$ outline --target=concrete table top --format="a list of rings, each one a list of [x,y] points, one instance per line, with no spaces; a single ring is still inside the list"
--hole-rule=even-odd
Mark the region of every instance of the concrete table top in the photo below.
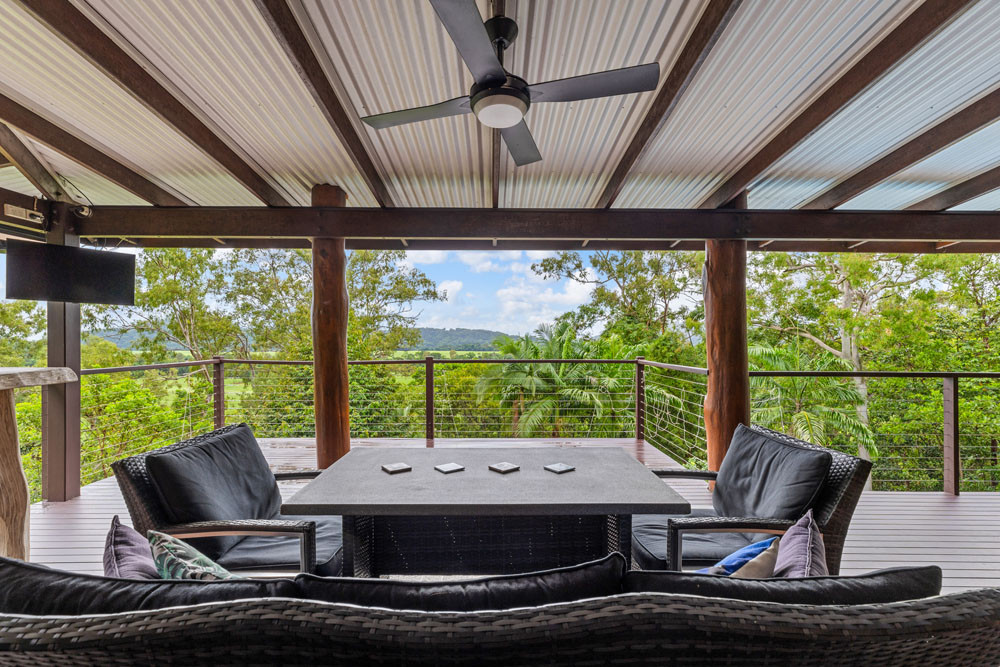
[[[689,514],[690,503],[619,447],[457,448],[438,449],[390,448],[355,448],[281,506],[283,515],[403,516],[407,515],[444,516],[503,516],[663,514]],[[520,466],[520,470],[502,475],[489,469],[489,465],[506,461]],[[387,474],[381,465],[403,462],[413,467],[410,472]],[[557,475],[544,469],[544,465],[563,463],[577,467],[573,471]],[[435,465],[455,463],[465,466],[465,470],[448,474],[437,471]]]

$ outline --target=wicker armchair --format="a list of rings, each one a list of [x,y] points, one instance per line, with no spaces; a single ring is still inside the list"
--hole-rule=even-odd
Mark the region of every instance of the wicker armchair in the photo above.
[[[1000,664],[1000,589],[984,589],[900,603],[847,606],[789,605],[681,595],[634,593],[535,607],[479,612],[432,612],[402,611],[281,598],[245,600],[96,616],[49,617],[0,615],[0,663],[32,665],[101,665],[151,663],[205,664],[568,665],[587,664],[650,665],[861,665],[938,667]]]
[[[871,469],[871,462],[834,450],[815,445],[758,425],[751,425],[748,430],[797,447],[828,452],[833,460],[812,507],[815,519],[824,537],[827,566],[831,574],[839,574],[845,539],[849,525]],[[704,516],[670,517],[665,520],[666,550],[666,569],[679,570],[682,564],[682,534],[688,532],[705,533],[782,534],[795,522],[765,517],[723,517],[706,512]],[[718,473],[710,471],[658,469],[653,472],[662,478],[681,477],[691,479],[715,480]]]
[[[135,529],[144,535],[149,529],[190,540],[197,548],[199,539],[226,536],[240,536],[245,539],[216,560],[233,570],[291,570],[311,573],[317,571],[317,523],[321,518],[288,517],[279,515],[266,518],[224,518],[177,524],[169,520],[169,510],[165,507],[147,468],[147,458],[152,454],[172,452],[185,448],[207,444],[220,437],[249,427],[245,424],[235,424],[158,449],[114,462],[112,466]],[[329,567],[335,570],[323,574],[339,574],[340,525],[338,516],[336,525],[323,530],[323,539],[329,543],[331,536],[337,541],[337,545],[323,544],[320,562],[326,564],[333,551],[338,560]],[[320,470],[273,474],[273,481],[314,478]],[[288,562],[289,540],[298,541],[297,564]],[[279,540],[262,541],[261,538],[283,538]],[[274,558],[276,549],[282,554]],[[261,489],[263,494],[273,489]]]

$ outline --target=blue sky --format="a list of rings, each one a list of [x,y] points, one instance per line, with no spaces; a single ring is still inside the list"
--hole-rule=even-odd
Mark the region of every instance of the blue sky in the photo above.
[[[418,314],[418,326],[448,328],[482,328],[517,335],[531,332],[541,324],[552,322],[558,315],[574,309],[588,300],[590,288],[567,280],[544,280],[532,272],[530,264],[555,253],[529,251],[409,251],[406,262],[423,271],[448,294],[448,301],[416,304],[413,312]],[[0,285],[5,286],[6,256],[0,253]]]
[[[511,334],[529,333],[542,324],[552,322],[558,315],[574,309],[588,300],[590,287],[567,280],[544,280],[531,270],[531,264],[555,253],[528,251],[408,251],[406,262],[424,272],[449,294],[446,302],[419,304],[415,310],[419,311],[419,326],[450,328],[462,327],[492,329]]]

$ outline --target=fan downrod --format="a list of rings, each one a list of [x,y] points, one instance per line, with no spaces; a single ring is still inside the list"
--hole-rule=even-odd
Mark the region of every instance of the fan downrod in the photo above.
[[[501,15],[497,15],[483,22],[490,40],[496,49],[498,57],[502,61],[502,54],[515,40],[518,34],[518,27],[516,22],[511,18]]]

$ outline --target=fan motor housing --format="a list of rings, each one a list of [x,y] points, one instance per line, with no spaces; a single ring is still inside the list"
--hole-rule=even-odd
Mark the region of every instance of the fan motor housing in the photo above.
[[[498,85],[488,85],[474,84],[470,91],[471,106],[474,111],[480,102],[489,97],[500,95],[516,98],[523,103],[526,111],[530,104],[530,98],[528,92],[528,83],[520,77],[507,73],[506,81]]]

